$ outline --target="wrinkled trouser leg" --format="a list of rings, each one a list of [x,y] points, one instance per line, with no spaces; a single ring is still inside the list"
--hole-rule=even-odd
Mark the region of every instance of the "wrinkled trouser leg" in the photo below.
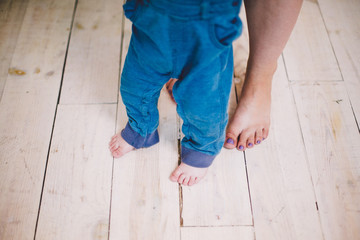
[[[139,60],[137,55],[133,48],[133,41],[131,41],[121,77],[121,83],[120,90],[122,99],[126,109],[129,120],[125,128],[121,134],[125,141],[136,148],[149,147],[159,142],[159,139],[157,129],[159,122],[159,115],[157,105],[158,100],[162,87],[170,77],[160,74],[151,69],[139,64]]]
[[[158,116],[157,103],[160,91],[162,87],[170,77],[179,79],[174,86],[173,91],[174,97],[178,105],[177,109],[180,116],[184,121],[182,129],[185,136],[182,140],[181,161],[193,167],[208,167],[220,151],[225,139],[225,128],[228,120],[227,108],[232,79],[233,61],[231,42],[241,33],[241,22],[238,16],[240,0],[217,1],[212,7],[208,1],[166,1],[162,0],[146,1],[140,1],[130,0],[125,8],[125,14],[133,23],[133,32],[132,39],[122,75],[121,93],[129,118],[129,123],[122,134],[125,140],[137,148],[150,146],[158,141],[158,137],[156,129],[158,125]]]
[[[188,74],[174,85],[173,91],[174,97],[177,103],[177,109],[180,116],[183,120],[182,132],[185,135],[181,142],[181,154],[182,162],[195,167],[206,167],[210,166],[215,157],[220,151],[223,145],[225,138],[225,130],[228,120],[227,108],[232,81],[233,67],[233,58],[232,47],[225,50],[216,58],[202,68]]]

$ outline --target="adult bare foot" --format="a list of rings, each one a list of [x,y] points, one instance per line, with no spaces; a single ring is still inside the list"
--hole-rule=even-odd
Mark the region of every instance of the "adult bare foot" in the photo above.
[[[224,145],[225,148],[231,149],[236,147],[239,150],[243,151],[248,148],[251,148],[255,145],[260,143],[267,138],[269,132],[270,120],[271,92],[271,88],[272,78],[276,68],[276,67],[266,73],[253,75],[249,74],[246,78],[242,91],[238,105],[234,114],[230,120],[226,132],[226,139]]]
[[[206,175],[207,171],[208,168],[199,168],[190,166],[184,163],[181,163],[172,173],[170,177],[170,181],[177,182],[183,185],[187,186],[191,186],[199,182]]]
[[[119,158],[131,151],[134,150],[134,147],[129,144],[124,140],[119,132],[113,136],[109,144],[109,148],[113,157],[115,158]]]

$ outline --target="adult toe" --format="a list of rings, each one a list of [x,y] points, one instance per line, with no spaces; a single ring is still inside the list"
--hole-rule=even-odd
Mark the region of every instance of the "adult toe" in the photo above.
[[[240,142],[242,146],[244,146],[244,151],[245,149],[250,148],[254,146],[254,142],[255,130],[253,129],[248,129],[244,131],[243,131],[240,136],[239,141],[239,145],[238,149],[241,150],[243,150],[243,149],[240,149]]]
[[[258,129],[255,134],[255,142],[253,143],[257,144],[260,144],[263,138],[263,131],[262,129]]]
[[[254,145],[254,141],[255,137],[254,134],[252,135],[250,135],[247,140],[247,148],[252,148]]]
[[[243,131],[240,135],[237,147],[238,150],[243,151],[248,147],[247,142],[247,141],[251,135],[249,134],[252,134],[248,131]]]
[[[229,127],[226,131],[226,136],[224,144],[224,147],[228,149],[232,149],[236,147],[237,146],[237,142],[240,131],[236,130],[233,129]]]
[[[226,135],[225,144],[224,142],[224,147],[228,149],[232,149],[236,147],[237,143],[237,137],[232,133],[227,133]]]
[[[269,128],[264,128],[263,131],[263,140],[264,140],[268,137],[269,133]]]

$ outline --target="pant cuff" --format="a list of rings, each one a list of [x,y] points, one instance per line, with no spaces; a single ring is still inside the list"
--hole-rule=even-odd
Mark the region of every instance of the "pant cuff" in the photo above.
[[[212,163],[216,156],[210,155],[191,149],[181,146],[181,161],[186,164],[193,167],[204,168],[205,168],[209,167]]]
[[[121,131],[121,135],[126,142],[132,146],[137,149],[142,148],[146,148],[151,146],[154,145],[159,142],[159,138],[158,131],[156,130],[152,133],[144,137],[132,129],[129,123],[127,123],[126,127]]]

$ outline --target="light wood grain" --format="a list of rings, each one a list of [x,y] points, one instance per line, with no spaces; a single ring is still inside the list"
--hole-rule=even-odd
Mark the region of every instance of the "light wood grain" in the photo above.
[[[122,0],[108,0],[104,1],[92,0],[86,1],[79,1],[76,12],[66,65],[61,97],[61,104],[78,103],[113,103],[117,101],[119,73],[119,67],[122,29]]]
[[[332,44],[346,85],[347,91],[349,95],[353,110],[357,118],[357,122],[360,123],[360,42],[360,19],[359,15],[360,9],[360,1],[354,0],[345,0],[341,1],[335,0],[319,0],[319,4],[328,32]]]
[[[313,186],[310,175],[298,120],[290,86],[288,84],[284,66],[280,57],[278,64],[278,69],[274,77],[273,83],[270,136],[258,146],[245,152],[254,218],[254,223],[256,235],[256,239],[260,240],[295,239],[299,240],[306,239],[322,240],[322,232],[318,214],[316,208],[316,200],[314,194]]]
[[[6,81],[6,80],[14,51],[25,14],[28,2],[28,0],[4,0],[0,2],[0,101],[2,94]]]
[[[26,75],[8,75],[0,106],[0,206],[0,239],[33,239],[39,205],[40,197],[52,127],[64,60],[68,36],[74,5],[74,0],[56,1],[50,1],[30,0],[26,12],[13,55],[10,67],[23,71]]]
[[[37,230],[36,239],[108,239],[112,169],[112,158],[108,148],[108,142],[113,133],[116,116],[116,104],[107,105],[60,105],[58,108],[55,127],[52,140],[50,153],[47,167],[47,171]]]
[[[220,240],[218,239],[225,240],[254,240],[255,238],[253,230],[253,227],[249,227],[244,227],[185,227],[181,228],[181,239],[184,240]]]
[[[114,175],[113,179],[110,235],[110,239],[152,239],[156,240],[163,239],[172,239],[176,240],[180,239],[179,192],[178,184],[170,181],[169,178],[170,174],[177,165],[178,159],[178,128],[175,105],[170,100],[163,89],[159,101],[160,122],[159,129],[160,143],[150,148],[133,151],[119,159],[114,159]],[[117,131],[120,131],[125,125],[127,121],[126,110],[119,95]],[[126,20],[122,62],[123,63],[128,46],[131,31],[130,30],[131,23]]]
[[[342,83],[331,83],[298,84],[294,87],[296,100],[310,168],[313,180],[325,239],[329,240],[348,239],[360,239],[360,137],[356,123],[353,115],[344,84]]]
[[[335,80],[342,80],[342,78],[325,26],[320,12],[318,6],[317,1],[304,0],[301,12],[295,27],[284,51],[284,57],[289,78],[291,81],[300,80],[304,80],[308,81],[315,80],[324,80],[328,81]]]

